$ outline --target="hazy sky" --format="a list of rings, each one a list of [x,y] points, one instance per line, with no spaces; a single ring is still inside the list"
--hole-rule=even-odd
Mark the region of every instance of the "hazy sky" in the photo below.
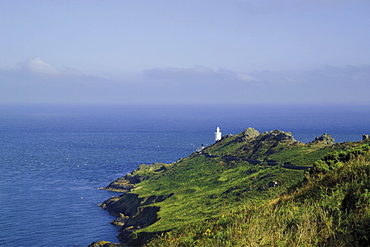
[[[155,1],[111,0],[1,0],[0,5],[0,103],[156,103],[160,104],[247,103],[370,103],[370,0],[218,0],[184,1],[162,0]]]

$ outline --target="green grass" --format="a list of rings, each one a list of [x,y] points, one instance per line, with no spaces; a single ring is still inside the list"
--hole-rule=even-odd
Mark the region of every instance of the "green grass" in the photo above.
[[[363,209],[364,216],[343,211],[342,205],[345,200],[356,209],[356,203],[368,200],[370,184],[365,180],[367,173],[368,160],[363,160],[358,164],[359,158],[368,155],[369,144],[365,142],[353,143],[345,143],[328,146],[320,144],[303,144],[290,139],[279,140],[270,138],[268,133],[264,133],[254,138],[246,139],[242,134],[225,138],[202,151],[210,156],[195,153],[170,165],[157,164],[153,166],[143,165],[131,175],[138,176],[140,181],[132,191],[141,197],[173,195],[162,201],[148,206],[159,206],[158,219],[154,224],[135,231],[135,234],[168,232],[147,246],[316,246],[322,243],[331,243],[338,239],[353,239],[362,233],[349,233],[345,235],[339,231],[347,232],[358,224],[367,226],[368,208]],[[288,169],[281,165],[287,162],[301,166],[315,166],[310,172]],[[351,178],[346,185],[340,183],[347,175]],[[268,163],[272,160],[279,164],[273,166]],[[359,188],[359,194],[349,192]],[[356,186],[352,184],[356,179],[360,181]],[[358,230],[368,232],[363,226]]]
[[[259,200],[226,210],[220,215],[214,218],[185,225],[183,227],[164,234],[158,238],[151,241],[145,246],[370,246],[370,164],[369,159],[370,155],[368,143],[358,147],[329,154],[324,157],[321,162],[316,162],[314,169],[305,173],[305,179],[293,190],[269,200]],[[322,169],[322,162],[327,164],[328,169]]]
[[[161,208],[159,215],[160,220],[152,225],[142,230],[147,232],[154,231],[163,231],[181,227],[182,225],[217,217],[221,215],[226,211],[250,201],[267,199],[277,195],[293,184],[299,181],[304,176],[302,171],[289,170],[276,166],[273,167],[265,165],[251,165],[247,162],[225,162],[220,158],[209,158],[201,155],[187,160],[170,168],[165,176],[155,176],[140,183],[133,193],[137,193],[142,197],[153,195],[166,195],[174,192],[174,195],[159,204],[155,204]],[[274,180],[279,180],[281,186],[275,187],[269,187],[269,183]]]
[[[312,166],[314,162],[320,159],[325,156],[329,152],[334,150],[332,146],[327,147],[317,148],[317,146],[309,145],[295,145],[290,147],[286,147],[285,149],[271,155],[268,159],[274,160],[280,163],[284,163],[288,162],[294,165],[303,166]]]
[[[237,142],[235,141],[236,137],[235,136],[233,137],[229,137],[220,141],[209,147],[204,150],[206,152],[213,155],[217,155],[220,156],[232,154],[237,152],[244,144],[243,142]]]
[[[137,176],[141,178],[141,180],[145,180],[145,179],[161,173],[169,168],[170,166],[169,164],[161,163],[155,163],[153,164],[148,165],[146,164],[142,164],[135,170],[130,174],[133,176]]]

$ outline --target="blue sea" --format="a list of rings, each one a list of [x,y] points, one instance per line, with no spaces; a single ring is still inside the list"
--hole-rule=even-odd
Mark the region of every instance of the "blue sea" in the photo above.
[[[292,132],[297,140],[307,142],[324,133],[328,133],[338,142],[362,140],[361,134],[370,134],[370,107],[365,105],[227,105],[155,106],[111,106],[33,105],[0,105],[0,230],[0,246],[86,246],[94,241],[103,240],[116,242],[117,228],[108,223],[114,218],[97,205],[117,193],[97,189],[107,185],[113,180],[130,172],[142,163],[164,162],[170,163],[189,155],[201,144],[208,145],[213,144],[215,128],[219,126],[224,134],[236,134],[248,127],[253,127],[261,132],[276,129]]]

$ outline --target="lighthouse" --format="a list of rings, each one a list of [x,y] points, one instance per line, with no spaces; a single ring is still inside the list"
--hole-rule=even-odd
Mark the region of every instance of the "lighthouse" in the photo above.
[[[219,141],[220,139],[221,141],[222,133],[223,132],[221,132],[219,127],[216,128],[215,137],[215,142]]]

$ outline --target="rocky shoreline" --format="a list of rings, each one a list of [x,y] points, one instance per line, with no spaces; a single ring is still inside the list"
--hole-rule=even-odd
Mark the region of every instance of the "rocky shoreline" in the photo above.
[[[108,211],[112,215],[118,217],[110,223],[119,227],[120,227],[117,237],[120,242],[127,244],[130,246],[141,246],[150,238],[159,233],[153,233],[137,234],[133,238],[133,234],[136,230],[141,229],[152,224],[158,220],[157,212],[161,209],[158,206],[150,206],[155,203],[161,202],[173,195],[159,196],[152,195],[152,196],[140,198],[139,195],[131,192],[136,184],[149,178],[147,175],[141,176],[142,173],[148,174],[165,170],[168,164],[159,163],[155,163],[150,165],[143,164],[130,173],[111,182],[108,186],[101,189],[118,192],[123,192],[119,196],[115,196],[108,199],[99,205],[103,209]],[[103,241],[92,243],[91,247],[95,247],[102,246],[106,247],[113,246],[121,246],[116,244]]]

